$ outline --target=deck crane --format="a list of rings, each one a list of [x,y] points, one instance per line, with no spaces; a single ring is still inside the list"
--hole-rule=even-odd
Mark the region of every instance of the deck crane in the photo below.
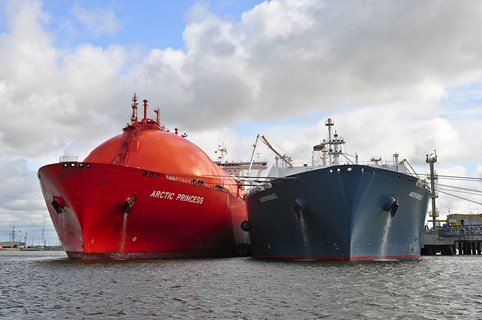
[[[291,157],[290,157],[283,153],[276,147],[270,142],[264,134],[258,134],[255,142],[253,145],[253,151],[251,156],[250,163],[248,170],[248,174],[249,173],[252,167],[255,153],[258,145],[259,140],[260,141],[262,142],[272,151],[289,167],[293,167],[293,163]]]

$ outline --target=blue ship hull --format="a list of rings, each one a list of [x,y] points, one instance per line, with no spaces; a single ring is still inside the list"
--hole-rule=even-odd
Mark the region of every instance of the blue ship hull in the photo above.
[[[258,258],[325,260],[362,260],[418,258],[420,255],[423,227],[429,199],[429,192],[418,179],[407,174],[375,167],[362,165],[336,165],[312,170],[272,180],[270,188],[252,193],[247,199],[248,216],[250,231],[252,256]]]

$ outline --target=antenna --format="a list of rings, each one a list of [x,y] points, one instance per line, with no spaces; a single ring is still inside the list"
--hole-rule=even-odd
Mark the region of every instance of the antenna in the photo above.
[[[133,101],[132,106],[132,111],[131,122],[133,123],[137,122],[138,119],[137,114],[137,110],[138,106],[136,94],[134,92],[134,95],[132,101]]]

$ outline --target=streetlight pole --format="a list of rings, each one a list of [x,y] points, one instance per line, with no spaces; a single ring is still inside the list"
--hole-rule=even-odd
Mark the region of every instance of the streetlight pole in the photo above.
[[[430,192],[431,203],[432,209],[430,217],[432,217],[433,230],[435,230],[438,215],[436,207],[436,200],[435,200],[438,196],[435,189],[435,182],[437,178],[434,168],[434,165],[437,161],[436,149],[435,151],[434,149],[434,153],[426,156],[426,162],[429,164],[430,168],[431,194]]]

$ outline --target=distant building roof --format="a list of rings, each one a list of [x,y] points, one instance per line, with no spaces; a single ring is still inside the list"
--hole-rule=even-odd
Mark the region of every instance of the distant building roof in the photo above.
[[[457,218],[458,217],[482,217],[482,214],[448,214],[447,217]]]
[[[21,242],[13,241],[8,241],[4,242],[0,242],[0,248],[15,248],[20,246],[24,243]]]

